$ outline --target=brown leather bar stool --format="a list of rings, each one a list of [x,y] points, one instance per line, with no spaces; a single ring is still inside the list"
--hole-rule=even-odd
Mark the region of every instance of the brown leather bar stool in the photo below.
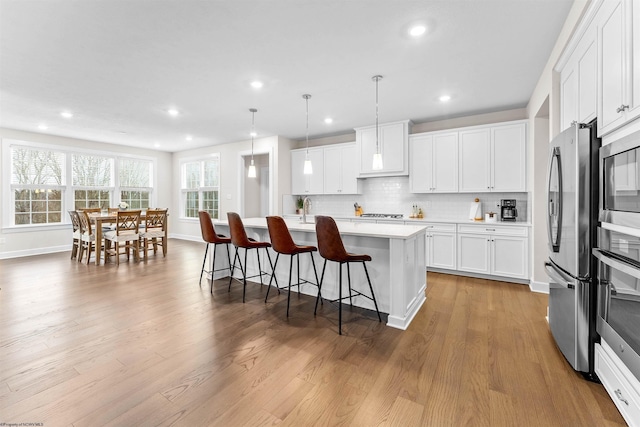
[[[277,253],[274,265],[274,273],[269,281],[269,285],[265,299],[266,303],[271,286],[271,282],[275,277],[275,272],[280,254],[289,255],[290,261],[287,306],[287,318],[289,315],[289,311],[291,291],[292,286],[298,286],[298,294],[300,294],[300,285],[306,283],[314,285],[318,287],[318,297],[321,297],[318,277],[313,254],[318,249],[314,246],[295,245],[288,228],[283,218],[278,216],[266,216],[268,229],[273,250]],[[305,279],[300,280],[300,265],[299,254],[308,253],[311,259],[315,276],[316,282],[314,283]],[[296,284],[291,285],[293,260],[294,255],[297,261],[297,273],[298,279]],[[276,286],[279,292],[280,289],[276,282]]]
[[[213,274],[217,271],[227,270],[225,268],[215,269],[216,247],[222,244],[226,246],[230,276],[232,275],[232,267],[230,257],[229,244],[231,244],[231,238],[217,234],[213,225],[210,215],[207,211],[199,211],[199,216],[202,238],[207,243],[205,251],[199,284],[201,286],[202,277],[204,272],[211,274],[211,294],[213,287]],[[212,270],[206,272],[205,268],[208,250],[210,244],[213,244],[213,251]]]
[[[269,259],[269,263],[273,270],[273,265],[267,248],[271,247],[271,243],[257,241],[248,238],[242,221],[239,215],[233,211],[227,213],[232,245],[236,246],[232,270],[232,274],[229,281],[229,291],[233,278],[233,272],[235,269],[236,258],[238,260],[243,277],[243,303],[245,302],[246,288],[246,280],[249,278],[260,276],[260,282],[263,286],[262,274],[268,275],[269,273],[263,271],[261,265],[260,260],[259,249],[264,248]],[[247,254],[250,249],[256,249],[257,253],[258,265],[259,274],[252,276],[247,276]],[[245,261],[243,265],[238,252],[239,247],[245,249],[244,259]]]
[[[339,298],[329,302],[338,302],[339,306],[339,334],[342,334],[341,326],[342,324],[342,300],[348,297],[352,306],[352,293],[365,297],[373,301],[380,323],[381,317],[377,304],[368,271],[365,263],[372,259],[369,255],[348,253],[345,249],[337,226],[333,218],[326,216],[315,216],[316,230],[319,252],[321,256],[325,259],[322,272],[318,297],[316,300],[315,310],[317,311],[318,300],[320,297],[320,292],[323,282],[327,260],[333,261],[339,263]],[[371,293],[371,297],[351,288],[349,264],[353,262],[362,262]],[[342,265],[347,264],[347,268],[349,291],[349,296],[342,297]]]

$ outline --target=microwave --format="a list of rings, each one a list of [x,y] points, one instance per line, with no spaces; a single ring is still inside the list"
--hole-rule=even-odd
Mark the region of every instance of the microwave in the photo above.
[[[630,230],[640,230],[640,132],[636,132],[600,148],[599,163],[600,184],[599,205],[599,220],[603,227],[623,232]]]

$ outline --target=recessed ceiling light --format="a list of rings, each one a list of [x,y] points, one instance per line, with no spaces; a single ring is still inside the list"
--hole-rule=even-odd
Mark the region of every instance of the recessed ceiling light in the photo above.
[[[443,95],[439,97],[439,100],[442,102],[446,102],[450,100],[451,98],[451,96],[449,95]]]
[[[426,31],[426,27],[423,25],[417,25],[410,28],[409,33],[411,36],[416,37],[423,35]]]
[[[250,136],[252,137],[256,137],[257,135],[258,134],[254,131],[252,131],[251,133],[250,131]]]
[[[251,81],[251,86],[256,89],[259,89],[263,87],[263,83],[260,81],[253,81],[252,83]]]
[[[179,115],[179,111],[177,109],[173,108],[172,108],[167,111],[167,112],[170,116],[175,117]]]
[[[154,145],[155,148],[160,148],[161,146],[162,145],[158,142],[155,142]]]
[[[325,124],[331,124],[333,121],[334,120],[330,117],[328,117],[324,119]]]
[[[192,141],[193,137],[190,135],[188,135],[185,137],[186,141]]]
[[[39,124],[38,127],[38,129],[43,130],[47,130],[48,128],[49,127],[45,124]]]
[[[73,113],[69,111],[63,111],[60,113],[62,117],[67,118],[71,118],[73,117]]]

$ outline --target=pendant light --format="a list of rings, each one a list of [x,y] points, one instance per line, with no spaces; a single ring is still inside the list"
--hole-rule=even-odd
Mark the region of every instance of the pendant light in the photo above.
[[[383,170],[383,164],[382,155],[380,151],[379,140],[378,112],[378,81],[383,78],[381,75],[376,75],[371,78],[375,81],[375,86],[376,116],[376,120],[375,124],[376,128],[376,151],[374,154],[373,159],[372,170]]]
[[[252,108],[249,110],[252,114],[251,134],[251,163],[248,170],[248,177],[251,178],[256,178],[256,168],[254,164],[253,151],[254,153],[254,138],[256,135],[254,125],[254,117],[257,110],[258,109]]]
[[[313,172],[311,160],[309,158],[308,148],[309,130],[309,98],[311,98],[311,94],[305,94],[301,96],[305,99],[306,103],[306,153],[303,170],[303,175],[311,175]]]

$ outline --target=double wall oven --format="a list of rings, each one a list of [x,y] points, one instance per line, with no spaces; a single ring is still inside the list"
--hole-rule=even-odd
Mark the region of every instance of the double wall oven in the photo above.
[[[592,250],[598,262],[598,276],[596,330],[600,336],[610,347],[636,377],[640,380],[640,132],[630,135],[600,148],[600,179],[601,187],[599,205],[598,247]]]

